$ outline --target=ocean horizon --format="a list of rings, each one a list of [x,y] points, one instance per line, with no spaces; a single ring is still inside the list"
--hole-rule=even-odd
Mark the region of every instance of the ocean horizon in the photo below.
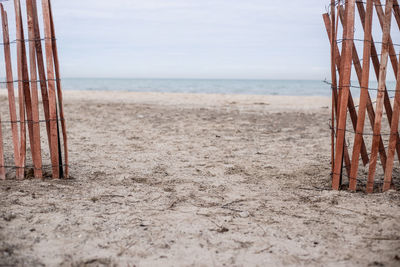
[[[268,95],[295,96],[331,96],[331,86],[324,80],[284,80],[240,79],[168,79],[156,78],[152,79],[132,78],[62,78],[62,84],[63,90],[86,91],[115,91],[138,92],[180,93],[226,94]],[[388,81],[387,86],[390,97],[393,97],[396,84],[394,81]],[[354,88],[350,89],[355,98],[360,96],[360,91],[357,87],[358,83],[353,81]],[[378,87],[377,81],[372,81],[369,86],[373,89]],[[372,98],[376,97],[376,90],[371,90],[370,93]],[[4,77],[1,88],[5,89]]]
[[[319,80],[286,80],[240,79],[158,79],[122,78],[64,78],[62,82],[64,90],[115,91],[144,92],[183,93],[229,94],[271,95],[312,96],[331,96],[331,89],[329,84],[325,83],[323,79]],[[352,88],[353,97],[358,97],[360,91],[356,88]],[[389,90],[395,89],[395,82],[388,82],[387,86]],[[371,82],[371,88],[377,88],[377,82]],[[373,97],[377,94],[372,90],[370,95]],[[353,81],[354,86],[359,85]]]
[[[135,78],[131,79],[127,78],[63,78],[63,88],[66,90],[82,90],[105,91],[119,91],[142,92],[182,93],[230,94],[242,94],[265,95],[330,95],[330,86],[321,81],[313,80],[283,80],[229,79],[139,79]]]

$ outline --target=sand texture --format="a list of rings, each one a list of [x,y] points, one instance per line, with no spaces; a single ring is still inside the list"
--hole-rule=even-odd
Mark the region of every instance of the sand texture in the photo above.
[[[7,181],[0,181],[0,266],[400,266],[400,192],[395,190],[367,195],[361,190],[355,194],[345,191],[335,192],[330,190],[330,133],[328,125],[330,99],[319,97],[303,97],[208,95],[106,92],[65,92],[65,103],[68,125],[72,179],[56,181],[48,179],[44,181],[28,180],[21,182],[13,180],[14,172],[9,172]],[[8,125],[4,125],[7,163],[13,162]],[[3,90],[0,96],[0,113],[4,120],[8,120],[7,101]],[[397,170],[395,184],[399,187],[400,176]],[[43,138],[44,155],[48,154],[46,144]]]

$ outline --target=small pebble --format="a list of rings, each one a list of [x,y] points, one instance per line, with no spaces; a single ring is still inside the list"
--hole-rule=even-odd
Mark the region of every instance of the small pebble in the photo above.
[[[248,218],[250,215],[248,211],[244,211],[240,213],[240,215],[239,213],[240,217],[244,218]]]

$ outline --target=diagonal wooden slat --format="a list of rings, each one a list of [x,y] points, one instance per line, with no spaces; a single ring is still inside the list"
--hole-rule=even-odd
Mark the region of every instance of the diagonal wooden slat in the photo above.
[[[351,163],[349,154],[347,144],[345,144],[344,151],[344,161],[346,170],[348,175],[350,175],[350,169]],[[335,55],[334,59],[335,65],[335,69],[338,68],[340,74],[340,61],[341,61],[339,49],[335,41],[334,45]],[[337,117],[338,110],[337,101],[338,103],[338,99],[337,89],[336,88],[332,86],[332,93],[334,101],[334,114],[336,118],[336,122],[338,119],[338,115]],[[326,12],[326,14],[323,14],[323,17],[325,24],[328,36],[328,38],[331,38],[331,31],[330,33],[331,25],[331,24],[329,16]],[[334,121],[331,123],[334,124]],[[354,109],[354,105],[352,108]]]
[[[387,0],[385,8],[385,14],[383,28],[382,44],[381,61],[379,76],[378,87],[378,91],[376,109],[376,114],[374,128],[373,130],[374,134],[372,142],[372,147],[370,161],[368,178],[367,187],[367,192],[372,193],[374,189],[374,181],[375,177],[377,160],[377,156],[379,148],[379,140],[381,132],[382,116],[383,112],[386,78],[390,46],[389,48],[390,34],[391,24],[393,4],[393,0]]]
[[[360,59],[358,55],[354,41],[352,41],[352,58],[356,73],[360,85],[361,87],[362,75],[362,67],[360,63]],[[354,101],[352,95],[351,90],[349,90],[349,112],[353,127],[354,131],[356,131],[357,127],[358,117],[356,112],[355,107]],[[363,161],[364,165],[368,164],[369,161],[366,146],[364,140],[364,139],[361,135],[361,154]],[[339,12],[340,16],[339,16],[343,26],[345,26],[344,11],[343,9],[339,7]],[[369,112],[373,112],[373,110],[369,110]],[[357,165],[358,163],[358,158],[357,160]]]
[[[344,142],[343,149],[344,150],[343,155],[343,159],[341,160],[342,164],[340,171],[340,177],[339,182],[340,186],[342,184],[343,174],[342,172],[343,168],[343,163],[346,170],[348,176],[350,174],[351,164],[350,156],[348,150],[347,144],[348,143]],[[336,129],[335,127],[336,133],[335,141],[336,143],[337,131],[338,133],[339,117],[339,113],[341,104],[342,94],[342,90],[337,89],[337,96],[336,100],[337,104],[336,119]],[[339,80],[340,82],[341,75],[343,68],[343,61],[341,60],[339,48],[336,53],[336,57],[335,59],[338,63],[337,67],[339,74]],[[342,38],[345,39],[347,35],[347,28],[343,26]],[[339,16],[339,9],[340,5],[338,5],[336,23],[336,28],[338,28]],[[335,167],[334,165],[334,170],[332,173],[332,178],[333,180],[333,175],[335,172]],[[337,80],[337,85],[341,85],[338,82]],[[332,92],[335,93],[335,91]],[[348,105],[348,103],[345,104]],[[337,29],[336,32],[338,31]]]
[[[332,123],[331,132],[331,172],[333,175],[334,167],[334,160],[335,156],[334,152],[335,144],[335,115],[337,107],[336,105],[337,97],[337,85],[336,64],[335,60],[336,56],[336,48],[335,50],[337,35],[336,37],[337,29],[335,18],[335,0],[331,0],[331,26],[325,26],[328,30],[330,27],[330,34],[328,31],[328,37],[330,37],[331,45],[331,70],[332,92],[332,100],[331,107],[332,105],[331,118],[331,125]],[[324,14],[324,16],[328,14]],[[325,16],[324,19],[325,21]]]
[[[375,113],[373,109],[371,100],[368,89],[369,85],[371,49],[372,41],[372,32],[373,10],[373,0],[367,0],[367,11],[362,20],[364,28],[364,39],[363,62],[361,84],[360,83],[361,90],[357,126],[353,149],[352,160],[352,168],[350,178],[349,189],[355,192],[357,184],[358,164],[358,160],[361,149],[361,143],[364,129],[366,112],[368,110],[371,126],[374,126]],[[381,136],[379,142],[380,150],[379,148],[382,165],[385,169],[386,159],[386,154],[382,138]],[[359,9],[360,16],[363,17],[362,13]],[[360,10],[359,2],[356,4]],[[363,5],[361,10],[364,10]]]
[[[375,72],[376,78],[379,79],[380,62],[376,47],[374,41],[373,37],[371,35],[371,57],[373,65]],[[390,120],[391,120],[392,115],[392,110],[389,96],[386,87],[385,88],[384,102],[386,113],[389,121]],[[374,127],[375,119],[375,112],[373,108],[373,104],[371,101],[370,96],[367,103],[367,110],[369,110],[368,114],[370,119],[372,128]],[[357,2],[357,6],[359,11],[360,18],[364,29],[365,31],[365,17],[366,15],[363,3],[359,2]],[[382,155],[384,152],[386,155],[386,150],[382,143],[381,145],[380,143],[379,153]],[[400,152],[400,150],[397,151]],[[381,139],[382,141],[382,136]]]
[[[391,132],[389,142],[388,153],[388,157],[384,181],[383,191],[386,191],[390,189],[392,182],[393,169],[395,152],[398,141],[397,140],[398,129],[399,125],[400,113],[400,67],[399,65],[397,76],[396,91],[395,95],[393,111],[393,115],[391,127]]]
[[[400,9],[399,4],[397,0],[393,0],[393,8],[394,16],[398,25],[398,26],[400,30]]]
[[[354,42],[353,45],[353,61],[358,79],[361,87],[362,73],[362,68],[360,64],[360,62],[357,51],[355,48]],[[372,103],[369,94],[368,90],[367,93],[366,91],[367,95],[368,113],[371,120],[371,126],[373,126],[375,114],[373,109],[372,107]],[[381,138],[380,145],[380,151],[382,163],[384,165],[386,161],[386,154],[384,148],[383,140]],[[353,161],[351,165],[355,164],[357,165],[356,169],[356,173],[357,173],[358,167],[358,160],[359,156],[358,156],[361,150],[361,146],[360,145],[360,150],[354,159],[354,157],[353,156]],[[355,112],[354,104],[352,100],[351,93],[350,91],[349,100],[350,98],[349,105],[349,110]],[[341,61],[340,60],[340,54],[338,48],[336,44],[337,55],[338,53],[338,59],[335,60]],[[357,130],[356,123],[353,123],[353,127],[356,132],[357,133],[361,133],[359,132],[361,131]],[[342,15],[341,17],[340,17],[342,21],[344,20],[343,15],[343,10],[340,10]],[[325,19],[325,24],[329,23],[329,20]],[[323,15],[326,16],[330,17],[329,16],[328,14]],[[350,180],[352,176],[349,174]],[[361,140],[362,142],[362,137]]]
[[[389,35],[389,56],[392,67],[395,74],[398,73],[398,64],[397,60],[396,53],[391,37]],[[384,104],[387,115],[390,124],[392,121],[392,112],[393,114],[391,103],[388,92],[387,91],[385,87],[384,98]],[[384,17],[385,15],[380,0],[374,0],[375,2],[375,9],[376,9],[380,24],[382,29],[384,28]],[[400,137],[398,133],[397,136],[397,144],[396,149],[399,160],[400,160]],[[380,67],[378,56],[374,60],[378,62],[373,64],[376,70],[378,79],[379,79],[379,65]],[[397,13],[395,13],[395,16],[397,16]],[[399,8],[398,5],[397,8]]]
[[[336,141],[336,154],[335,163],[333,177],[332,188],[335,190],[339,190],[340,184],[340,179],[341,167],[343,156],[344,147],[345,139],[346,123],[347,111],[347,105],[349,97],[350,87],[352,55],[352,47],[353,49],[352,41],[354,38],[354,31],[355,9],[355,0],[348,0],[346,6],[346,34],[345,39],[343,42],[342,58],[341,62],[342,66],[339,81],[339,86],[342,90],[339,109],[339,117]]]

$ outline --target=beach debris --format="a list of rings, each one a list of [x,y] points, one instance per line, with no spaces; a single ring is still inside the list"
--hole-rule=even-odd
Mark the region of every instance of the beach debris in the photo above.
[[[68,158],[68,145],[63,103],[62,89],[60,75],[60,70],[53,15],[50,0],[41,0],[42,12],[38,12],[38,5],[36,0],[25,0],[26,19],[24,19],[20,0],[16,0],[6,3],[0,3],[0,8],[3,39],[4,57],[6,80],[3,84],[7,87],[10,121],[1,123],[0,121],[0,179],[5,179],[5,169],[15,170],[17,180],[27,179],[27,170],[32,169],[34,178],[43,179],[46,166],[52,170],[52,179],[69,178]],[[13,149],[13,164],[6,164],[4,158],[3,139],[1,127],[10,123]],[[47,165],[43,164],[43,158],[42,147],[40,127],[42,123],[46,125],[47,138],[51,163]],[[8,9],[13,7],[15,14],[15,21],[16,37],[15,41],[10,41],[8,16],[4,4]],[[14,79],[11,52],[11,45],[16,45],[17,55],[17,79]],[[32,162],[32,166],[27,166],[27,153],[30,147]],[[41,119],[39,103],[42,102],[44,119]],[[17,85],[18,102],[17,104],[13,85]],[[25,38],[24,24],[26,20],[28,37]],[[41,37],[40,25],[43,25],[44,38]],[[39,23],[39,13],[42,17],[43,23]],[[27,144],[27,131],[28,129],[29,144]],[[39,89],[41,93],[41,100],[39,96]],[[44,41],[44,53],[42,43]]]
[[[3,215],[3,219],[8,222],[12,221],[13,220],[17,217],[15,214],[11,213],[9,214],[5,214]]]
[[[331,82],[325,82],[331,85],[332,93],[331,138],[331,157],[332,189],[340,190],[344,184],[344,177],[347,177],[349,191],[356,191],[360,181],[365,181],[365,189],[366,193],[372,193],[381,187],[383,191],[388,191],[393,185],[394,158],[400,159],[399,119],[400,115],[400,67],[395,48],[399,44],[394,44],[391,37],[391,33],[398,32],[400,25],[400,8],[397,0],[387,0],[384,4],[379,0],[358,1],[354,0],[331,0],[328,13],[322,14],[331,47]],[[390,61],[396,81],[396,87],[392,90],[387,88],[387,66]],[[363,38],[359,38],[355,35],[359,29],[355,28],[356,12],[360,19]],[[377,166],[380,162],[383,172],[381,184],[377,184]],[[360,159],[364,167],[368,169],[366,177],[360,177]],[[376,76],[377,88],[372,87],[371,63]],[[358,85],[351,84],[353,72],[357,75]],[[379,31],[373,25],[373,19],[378,19],[380,26]],[[357,48],[363,46],[362,59],[360,59]],[[355,105],[353,96],[359,98],[359,104]],[[383,40],[380,42],[374,40],[374,35]],[[398,27],[391,27],[393,21],[397,22]],[[339,31],[343,35],[341,39],[337,39]],[[370,134],[364,129],[370,127]],[[376,101],[371,101],[376,94]],[[387,120],[382,116],[386,113]],[[369,125],[364,121],[369,119]],[[374,8],[377,13],[374,17]],[[380,54],[377,47],[381,48]],[[351,121],[351,126],[346,125]],[[354,94],[360,92],[359,96]]]

